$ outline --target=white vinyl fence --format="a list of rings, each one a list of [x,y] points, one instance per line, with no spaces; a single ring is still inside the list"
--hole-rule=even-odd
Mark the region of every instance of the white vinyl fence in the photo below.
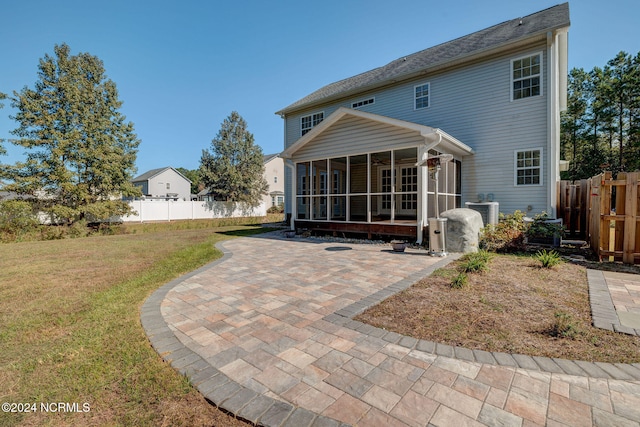
[[[248,207],[240,203],[228,202],[206,201],[184,201],[137,200],[129,202],[135,214],[130,215],[116,219],[119,221],[128,222],[167,221],[193,219],[206,219],[240,217],[260,217],[266,215],[266,207],[264,203],[255,208]]]

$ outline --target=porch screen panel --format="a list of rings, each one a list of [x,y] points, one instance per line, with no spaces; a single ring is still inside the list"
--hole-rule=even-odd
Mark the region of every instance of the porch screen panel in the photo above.
[[[311,162],[302,162],[296,164],[296,219],[311,219],[310,214],[310,206],[311,202],[310,198],[311,190],[311,178],[310,174]]]
[[[391,217],[391,196],[375,195],[370,196],[371,204],[371,222],[389,221]]]
[[[352,196],[348,197],[350,210],[349,221],[360,222],[367,221],[367,195],[359,195],[357,196]]]
[[[313,215],[312,219],[317,220],[327,220],[327,196],[319,196],[317,197],[313,197],[312,199]]]
[[[347,161],[346,157],[330,159],[330,169],[331,181],[330,190],[331,194],[345,195],[347,187]]]
[[[329,160],[329,168],[330,182],[329,191],[332,196],[329,199],[329,204],[330,208],[328,210],[329,218],[327,219],[334,221],[346,221],[347,213],[347,200],[346,196],[347,190],[347,157],[342,157],[340,158],[334,158]]]
[[[307,220],[311,218],[310,215],[310,197],[296,197],[297,202],[296,211],[297,215],[297,219]]]
[[[331,207],[330,212],[330,220],[335,221],[346,221],[346,196],[332,196],[329,198]]]
[[[301,163],[297,163],[296,168],[296,195],[310,195],[310,179],[309,181],[310,162],[303,162]]]
[[[350,184],[349,193],[367,193],[367,155],[349,156],[349,166],[350,164],[349,172]]]
[[[311,170],[312,182],[311,200],[312,220],[327,220],[327,197],[329,186],[329,175],[327,169],[327,159],[323,159],[321,160],[313,161]]]
[[[314,195],[325,195],[328,193],[329,179],[327,171],[327,160],[312,161],[312,180],[313,184],[312,193]]]

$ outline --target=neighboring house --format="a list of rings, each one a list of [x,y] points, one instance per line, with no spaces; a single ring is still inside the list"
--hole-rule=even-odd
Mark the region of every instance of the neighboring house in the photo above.
[[[278,154],[264,155],[264,165],[265,169],[264,176],[269,186],[268,194],[263,197],[264,202],[267,209],[276,206],[284,206],[284,161]]]
[[[379,68],[327,85],[276,113],[285,120],[285,150],[279,155],[286,160],[285,212],[296,222],[291,226],[315,229],[409,236],[421,242],[429,218],[445,210],[463,206],[468,202],[491,199],[499,204],[499,211],[509,213],[517,209],[532,213],[546,211],[554,218],[559,168],[560,111],[566,108],[568,7],[566,3],[521,18],[517,18],[399,59]],[[443,154],[452,155],[452,160],[443,159],[438,182],[438,204],[435,199],[432,159]]]
[[[141,189],[142,195],[146,198],[154,198],[170,200],[191,200],[191,181],[174,168],[170,167],[166,167],[151,170],[133,179],[132,183]]]
[[[263,202],[266,209],[275,206],[284,205],[284,163],[282,158],[280,158],[278,154],[263,155],[264,173],[264,177],[269,186],[267,194],[263,198]],[[210,193],[210,188],[206,188],[197,194],[198,200],[205,201],[211,201],[215,200],[215,195]]]

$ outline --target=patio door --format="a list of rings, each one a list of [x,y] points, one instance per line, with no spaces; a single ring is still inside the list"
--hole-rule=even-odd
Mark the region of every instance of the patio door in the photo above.
[[[418,181],[417,167],[413,166],[400,166],[396,168],[396,182],[401,184],[395,186],[395,191],[393,188],[391,168],[380,168],[380,191],[381,193],[379,210],[383,213],[390,214],[392,206],[392,192],[396,192],[396,216],[415,216],[417,213],[417,203]]]
[[[401,185],[395,190],[400,193],[398,201],[396,208],[398,215],[406,215],[415,216],[417,213],[417,203],[418,181],[417,167],[413,166],[400,166],[398,176]]]

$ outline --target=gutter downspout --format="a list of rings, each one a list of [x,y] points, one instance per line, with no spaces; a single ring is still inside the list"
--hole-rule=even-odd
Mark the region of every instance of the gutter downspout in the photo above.
[[[558,190],[557,187],[559,179],[560,140],[560,89],[558,35],[548,31],[547,36],[547,55],[548,61],[547,70],[548,92],[547,101],[548,127],[547,125],[548,139],[547,148],[548,152],[547,156],[548,162],[547,181],[547,211],[553,219],[557,217],[556,207]]]

